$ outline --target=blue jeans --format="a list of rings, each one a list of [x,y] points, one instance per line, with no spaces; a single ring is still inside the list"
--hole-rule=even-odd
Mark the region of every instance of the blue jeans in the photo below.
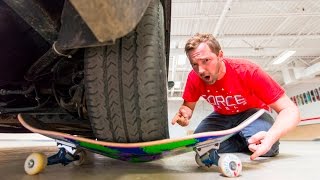
[[[248,142],[247,142],[250,137],[258,132],[263,131],[267,131],[270,129],[274,122],[273,118],[267,112],[262,115],[256,120],[252,123],[230,138],[221,143],[218,152],[220,153],[243,152],[250,152],[248,148]],[[259,110],[257,109],[251,109],[235,115],[224,115],[218,114],[214,112],[212,113],[203,120],[201,122],[196,129],[194,133],[198,133],[212,131],[224,130],[232,128],[238,125],[247,118]],[[277,141],[272,147],[269,152],[261,156],[269,157],[278,155],[279,151],[279,141]]]

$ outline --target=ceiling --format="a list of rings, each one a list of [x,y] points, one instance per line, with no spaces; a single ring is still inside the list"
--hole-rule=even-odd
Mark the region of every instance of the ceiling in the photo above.
[[[225,57],[246,58],[259,65],[283,86],[288,86],[304,82],[320,82],[320,0],[212,0],[172,0],[171,38],[169,80],[175,81],[175,87],[171,89],[170,96],[180,96],[183,90],[187,75],[191,68],[184,52],[184,46],[187,39],[198,32],[212,33],[220,43]],[[272,65],[273,60],[286,50],[293,50],[297,52],[286,61],[279,65]]]

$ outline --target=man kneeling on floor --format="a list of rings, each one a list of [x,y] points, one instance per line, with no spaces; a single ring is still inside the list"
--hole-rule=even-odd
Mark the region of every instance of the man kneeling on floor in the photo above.
[[[218,153],[241,152],[252,151],[251,160],[261,156],[269,157],[276,156],[279,152],[279,138],[295,127],[300,122],[300,115],[297,107],[285,93],[284,89],[278,84],[265,72],[258,66],[244,59],[237,59],[225,58],[218,42],[211,34],[197,34],[188,40],[185,46],[185,51],[188,58],[193,69],[188,76],[183,96],[184,101],[176,115],[172,120],[172,124],[177,123],[182,126],[187,126],[191,117],[197,101],[201,96],[214,107],[214,112],[207,116],[199,125],[194,132],[196,133],[229,129],[235,127],[259,109],[267,109],[271,108],[278,113],[275,121],[267,111],[255,121],[241,131],[236,135],[221,143]]]

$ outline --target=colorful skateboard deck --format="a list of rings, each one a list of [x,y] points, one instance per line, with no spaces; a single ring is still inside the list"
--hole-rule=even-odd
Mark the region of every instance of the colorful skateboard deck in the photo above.
[[[208,132],[190,135],[178,138],[159,140],[147,142],[133,143],[123,143],[107,142],[90,139],[51,130],[40,125],[37,121],[27,114],[19,114],[18,118],[21,124],[26,128],[35,133],[38,133],[56,140],[58,144],[66,145],[76,149],[84,149],[106,156],[116,159],[133,162],[144,162],[151,161],[170,156],[172,156],[188,152],[195,150],[198,154],[197,149],[204,149],[210,146],[215,146],[237,133],[250,124],[263,114],[266,110],[259,110],[254,114],[237,126],[231,129],[219,131]]]
[[[319,89],[315,89],[313,90],[316,98],[316,100],[320,101],[320,96],[318,90]]]
[[[307,91],[306,94],[308,103],[311,103],[312,101],[310,91]]]
[[[307,94],[304,92],[303,95],[304,103],[307,104],[308,104]]]
[[[298,95],[300,96],[300,101],[303,106],[305,103],[305,101],[303,97],[303,94]]]
[[[298,95],[294,96],[296,97],[297,105],[300,105],[298,106],[302,105],[300,101],[300,96]]]
[[[316,102],[316,96],[314,90],[311,90],[310,93],[311,93],[312,101],[315,102]]]
[[[26,114],[19,114],[18,118],[21,124],[26,128],[33,132],[38,133],[51,138],[73,144],[77,147],[81,147],[109,157],[126,161],[137,162],[151,161],[166,156],[180,154],[184,152],[192,151],[193,147],[200,143],[206,142],[215,143],[219,143],[223,141],[239,131],[248,125],[256,119],[263,114],[264,110],[259,110],[258,112],[251,116],[246,120],[236,127],[227,130],[210,132],[195,134],[179,138],[159,140],[155,141],[148,142],[134,143],[119,143],[99,141],[91,139],[81,137],[59,132],[52,131],[39,126],[36,120]]]

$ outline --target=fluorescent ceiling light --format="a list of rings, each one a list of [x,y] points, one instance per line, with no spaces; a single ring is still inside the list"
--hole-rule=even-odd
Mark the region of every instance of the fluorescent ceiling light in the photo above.
[[[284,62],[291,56],[295,53],[297,52],[295,51],[285,51],[279,55],[273,62],[272,64],[280,64]]]

